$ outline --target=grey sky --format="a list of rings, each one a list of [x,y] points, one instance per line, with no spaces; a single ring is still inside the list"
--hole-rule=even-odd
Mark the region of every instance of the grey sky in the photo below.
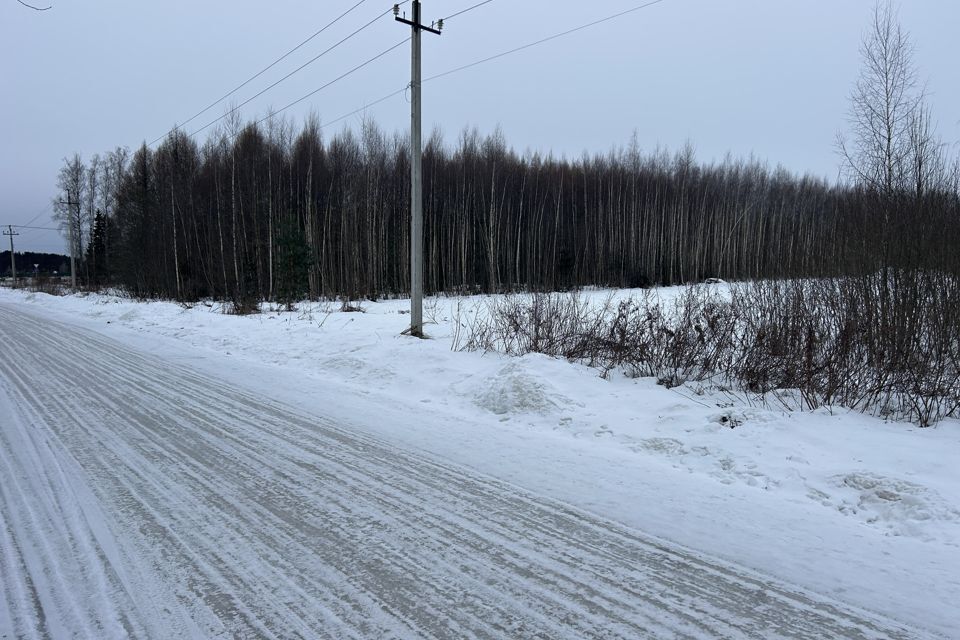
[[[871,15],[873,0],[668,0],[628,16],[425,85],[425,131],[437,124],[451,143],[465,125],[476,125],[484,134],[500,124],[511,146],[570,156],[603,151],[628,142],[635,129],[645,150],[660,144],[674,150],[691,140],[701,161],[753,154],[771,164],[834,179],[838,170],[833,138],[845,123],[848,96],[859,69],[858,43]],[[35,225],[50,226],[49,205],[61,159],[78,151],[86,159],[120,145],[133,148],[185,120],[298,43],[358,1],[220,0],[155,2],[51,0],[55,8],[38,14],[11,0],[0,0],[0,224],[24,224],[39,213]],[[589,3],[560,0],[497,0],[448,22],[441,37],[424,37],[424,75],[433,75],[639,4],[641,0],[611,0]],[[915,62],[928,90],[941,137],[953,145],[960,139],[960,37],[960,3],[955,0],[903,0],[899,17],[916,47]],[[408,33],[389,16],[241,110],[245,121],[283,106],[404,38]],[[287,112],[298,123],[311,108],[326,122],[403,87],[410,77],[407,45]],[[368,0],[344,20],[233,97],[239,103],[393,5],[389,0]],[[402,94],[367,111],[388,132],[408,127],[408,106]],[[17,250],[62,251],[65,245],[57,233],[26,231],[18,239]],[[475,4],[479,0],[423,0],[427,22]],[[186,127],[191,132],[225,112],[222,104]],[[361,115],[345,121],[355,126]]]

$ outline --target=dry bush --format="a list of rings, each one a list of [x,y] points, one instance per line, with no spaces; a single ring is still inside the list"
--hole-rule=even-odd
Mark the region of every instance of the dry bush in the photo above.
[[[656,377],[665,386],[716,378],[762,397],[775,397],[784,390],[797,390],[805,409],[837,405],[926,427],[960,412],[960,284],[956,277],[938,271],[885,271],[858,277],[760,282],[732,286],[728,297],[706,287],[694,286],[666,305],[654,293],[644,292],[640,297],[592,305],[578,294],[538,294],[500,297],[491,302],[485,314],[477,314],[461,336],[458,332],[457,349],[496,351],[513,355],[535,352],[596,366],[605,375],[619,369],[628,375]]]
[[[495,351],[511,355],[521,355],[534,352],[584,363],[606,372],[619,368],[631,376],[655,376],[670,380],[702,379],[714,373],[727,356],[734,326],[730,306],[722,297],[696,286],[667,306],[650,291],[643,291],[640,297],[616,301],[612,295],[599,305],[593,305],[578,293],[538,293],[526,295],[509,295],[492,299],[484,313],[475,315],[456,345],[457,349]]]
[[[587,351],[592,341],[591,335],[597,331],[596,321],[601,312],[591,309],[588,303],[576,294],[535,293],[528,295],[507,295],[490,299],[485,313],[476,314],[458,348],[466,350],[496,351],[510,355],[522,355],[528,353],[538,353],[580,361],[591,360]]]
[[[344,297],[342,298],[339,310],[345,313],[362,313],[366,311],[358,300],[355,304],[350,297]]]
[[[808,408],[836,405],[927,426],[957,413],[960,396],[960,352],[960,287],[956,278],[942,272],[888,270],[859,277],[752,284],[734,289],[733,302],[743,329],[740,335],[740,358],[727,373],[753,390],[765,393],[777,388],[799,389]]]
[[[32,279],[28,287],[31,292],[44,293],[49,295],[60,296],[65,295],[66,289],[60,279],[51,277],[44,274],[40,274]]]

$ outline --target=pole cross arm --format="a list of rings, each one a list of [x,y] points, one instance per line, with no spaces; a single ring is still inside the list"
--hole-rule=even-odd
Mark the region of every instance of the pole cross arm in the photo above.
[[[427,31],[433,33],[437,35],[441,35],[443,33],[438,29],[432,27],[421,24],[417,24],[416,22],[399,17],[395,17],[395,21],[409,25],[415,29]]]

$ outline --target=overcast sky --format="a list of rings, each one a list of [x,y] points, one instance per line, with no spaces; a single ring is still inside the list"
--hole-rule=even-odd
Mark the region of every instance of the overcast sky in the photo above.
[[[429,83],[424,88],[424,131],[439,125],[450,144],[466,124],[490,133],[499,123],[511,147],[575,156],[626,144],[635,130],[645,150],[661,145],[674,150],[690,140],[702,161],[749,155],[800,172],[836,179],[835,135],[844,126],[850,91],[859,69],[859,44],[872,12],[873,0],[668,0],[607,23]],[[355,4],[358,0],[203,0],[154,2],[54,0],[52,10],[37,13],[12,0],[0,0],[0,224],[51,226],[49,205],[63,158],[76,152],[85,159],[119,146],[136,147],[196,113]],[[430,76],[635,6],[642,0],[609,0],[585,3],[562,0],[496,0],[448,22],[441,37],[424,37],[424,76]],[[940,135],[952,145],[960,139],[960,2],[956,0],[904,0],[899,15],[915,46],[915,63],[929,93]],[[269,107],[280,108],[403,39],[409,32],[389,16],[242,109],[244,120],[263,115]],[[298,123],[311,108],[326,122],[401,88],[409,81],[409,46],[404,46],[287,112]],[[347,17],[232,98],[238,104],[392,6],[390,1],[367,0]],[[402,94],[366,111],[388,132],[409,126],[409,106]],[[56,232],[23,231],[16,250],[63,251],[65,244]],[[424,0],[425,21],[450,15],[480,0]],[[189,133],[225,112],[221,104],[186,127]],[[356,127],[360,114],[344,121]]]

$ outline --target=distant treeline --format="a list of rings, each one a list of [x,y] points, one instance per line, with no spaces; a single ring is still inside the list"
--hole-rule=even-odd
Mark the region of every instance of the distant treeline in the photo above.
[[[42,275],[52,275],[56,272],[62,275],[69,275],[69,257],[58,254],[14,251],[14,256],[18,278],[34,275],[35,270]],[[11,274],[10,250],[0,252],[0,275],[8,278]]]
[[[692,150],[642,152],[636,142],[604,154],[572,159],[514,152],[499,131],[487,136],[465,129],[451,145],[435,132],[424,146],[425,285],[428,291],[556,290],[585,285],[628,287],[718,278],[735,279],[856,274],[891,265],[959,270],[960,200],[955,176],[934,187],[879,193],[869,188],[835,185],[754,162],[731,159],[708,165],[697,163]],[[61,198],[80,203],[61,212],[76,225],[82,277],[89,283],[117,283],[139,296],[191,299],[202,297],[241,300],[331,296],[370,297],[401,294],[409,288],[409,147],[406,137],[386,134],[372,123],[325,138],[315,118],[296,131],[290,123],[267,127],[236,125],[199,145],[183,133],[172,133],[154,150],[144,146],[131,155],[121,148],[86,165],[77,157],[67,161],[60,177]]]

